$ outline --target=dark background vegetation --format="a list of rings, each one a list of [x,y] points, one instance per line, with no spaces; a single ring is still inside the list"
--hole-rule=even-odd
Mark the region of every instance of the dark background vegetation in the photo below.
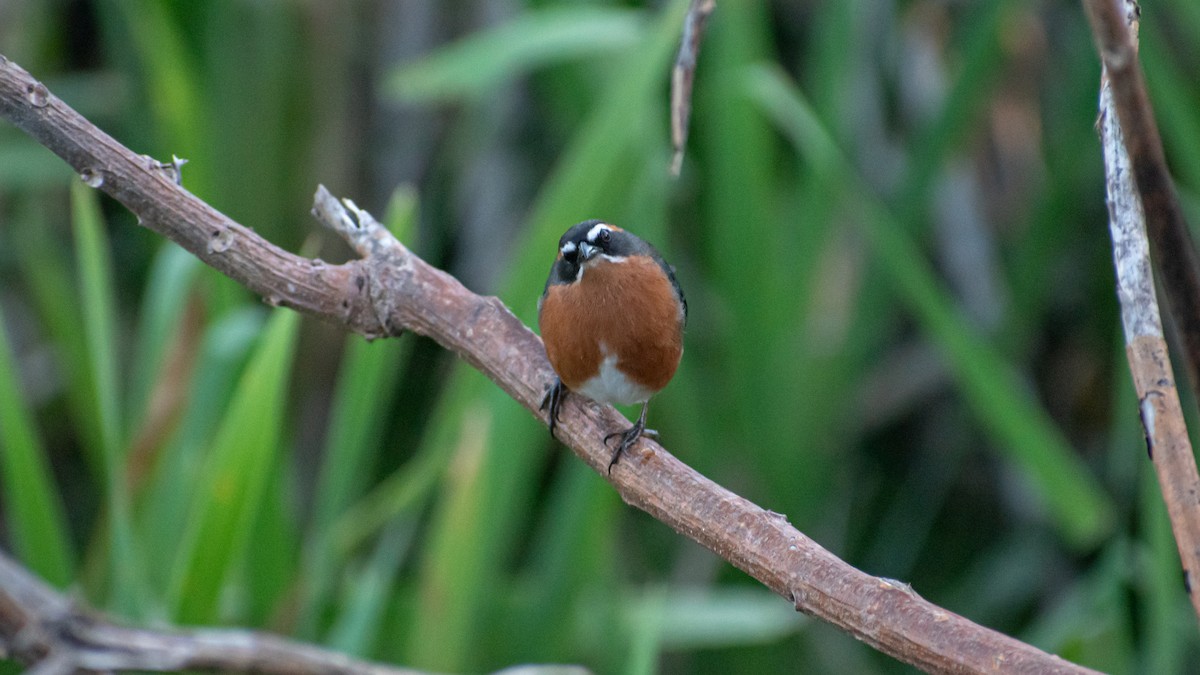
[[[1076,661],[1114,673],[1181,673],[1200,661],[1200,643],[1136,414],[1117,314],[1095,119],[1099,68],[1079,3],[1064,1],[719,1],[700,58],[691,141],[681,179],[669,178],[668,80],[685,2],[398,2],[82,0],[0,0],[0,50],[124,144],[161,160],[184,156],[186,188],[283,247],[339,262],[350,254],[306,213],[318,181],[386,219],[410,246],[478,292],[496,294],[531,324],[559,234],[577,220],[603,217],[655,241],[677,268],[692,309],[682,370],[649,410],[667,448],[707,475],[789,520],[823,545],[865,571],[906,581],[934,603]],[[696,545],[621,503],[614,491],[482,376],[415,336],[372,343],[266,305],[143,228],[123,209],[85,188],[58,159],[10,127],[0,124],[0,531],[5,547],[56,584],[133,621],[256,626],[414,667],[469,673],[522,662],[577,662],[601,672],[903,672],[907,668],[812,620]],[[1143,3],[1142,53],[1166,147],[1192,222],[1200,222],[1200,3],[1166,0]]]

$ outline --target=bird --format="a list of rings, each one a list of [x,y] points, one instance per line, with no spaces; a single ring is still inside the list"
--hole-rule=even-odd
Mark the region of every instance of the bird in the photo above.
[[[688,312],[686,299],[672,267],[652,245],[630,232],[601,220],[587,220],[571,226],[559,240],[557,254],[538,305],[538,324],[547,355],[556,377],[541,402],[541,410],[549,410],[549,431],[553,438],[565,395],[571,391],[601,403],[642,404],[640,416],[633,427],[604,436],[606,447],[614,437],[619,439],[608,466],[609,474],[620,458],[642,435],[656,439],[658,433],[645,427],[649,399],[664,388],[673,377],[683,354],[683,335]]]

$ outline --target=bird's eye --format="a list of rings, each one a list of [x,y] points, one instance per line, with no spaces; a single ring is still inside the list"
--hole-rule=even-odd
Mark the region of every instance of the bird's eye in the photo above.
[[[601,229],[598,234],[597,239],[600,244],[609,244],[611,237],[610,231],[606,229]]]
[[[569,242],[561,248],[561,255],[567,262],[572,263],[576,262],[578,255],[578,248],[573,242]]]

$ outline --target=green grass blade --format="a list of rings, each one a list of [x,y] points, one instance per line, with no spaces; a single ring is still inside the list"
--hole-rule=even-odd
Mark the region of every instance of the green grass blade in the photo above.
[[[109,252],[109,244],[95,191],[80,183],[71,185],[72,221],[76,238],[76,253],[79,272],[79,294],[83,312],[84,334],[88,340],[88,357],[95,386],[95,404],[100,419],[101,437],[105,452],[116,458],[122,453],[121,396],[117,373],[121,371],[116,348],[116,293],[113,287],[113,259]]]
[[[186,47],[188,42],[171,20],[166,3],[159,0],[137,0],[116,3],[129,30],[152,95],[148,99],[161,139],[169,142],[182,156],[198,161],[204,145],[202,126],[204,118],[196,67],[192,62]],[[207,162],[196,161],[187,171],[188,188],[196,194],[206,194],[209,182],[206,178]]]
[[[658,672],[658,660],[663,647],[662,642],[668,604],[667,591],[663,588],[644,590],[637,602],[626,603],[625,611],[625,632],[629,634],[628,647],[621,670],[630,675],[652,675]]]
[[[779,168],[782,152],[773,128],[744,93],[747,67],[770,57],[771,38],[767,11],[761,3],[741,3],[723,8],[705,37],[704,58],[717,65],[698,75],[695,149],[706,161],[695,166],[703,185],[693,226],[699,233],[689,237],[706,263],[706,277],[722,304],[719,310],[711,303],[695,312],[700,320],[728,311],[727,320],[713,327],[715,336],[693,351],[688,369],[708,370],[725,394],[699,400],[700,416],[707,418],[697,451],[704,460],[728,462],[727,448],[752,437],[762,450],[739,460],[756,469],[778,500],[772,505],[805,522],[826,506],[832,451],[818,441],[835,414],[820,416],[805,412],[839,398],[838,388],[845,372],[828,380],[820,395],[805,399],[802,389],[814,376],[796,361],[798,320],[805,302],[789,301],[803,284],[802,278],[818,265],[806,263],[812,252],[797,249],[798,229],[781,225]]]
[[[113,280],[112,263],[108,240],[95,191],[80,183],[73,183],[71,190],[74,228],[84,333],[87,339],[89,363],[95,382],[95,401],[101,425],[101,439],[106,452],[117,458],[120,454],[123,440],[121,404],[122,397],[118,385],[119,362],[116,337],[118,313]]]
[[[641,33],[642,13],[623,9],[576,6],[530,11],[494,29],[480,33],[441,50],[429,57],[395,71],[384,85],[392,96],[410,102],[462,99],[477,99],[491,92],[513,77],[541,66],[566,60],[614,52],[633,46]]]
[[[189,191],[209,200],[219,199],[227,213],[242,217],[241,210],[228,210],[242,199],[255,203],[240,186],[219,195],[222,180],[235,170],[225,164],[223,153],[239,152],[251,145],[258,146],[264,156],[274,135],[261,135],[248,143],[244,142],[230,149],[221,143],[233,133],[228,126],[217,134],[214,109],[222,113],[229,108],[218,95],[221,81],[206,89],[205,75],[215,67],[205,60],[206,53],[189,50],[195,26],[182,25],[170,2],[159,0],[137,0],[129,2],[110,3],[115,9],[113,17],[125,26],[129,46],[153,94],[146,99],[155,127],[157,144],[165,161],[167,152],[191,160],[183,172],[183,183]],[[244,302],[247,294],[244,287],[212,269],[204,269],[199,276],[211,308],[217,315],[234,310]],[[273,116],[247,112],[257,109],[259,100],[244,92],[255,104],[239,107],[244,121]],[[229,9],[225,3],[214,3],[213,10]],[[248,214],[267,221],[258,211]],[[265,182],[259,191],[265,191],[270,182]],[[234,128],[243,129],[247,122]]]
[[[193,624],[210,622],[217,617],[218,600],[231,574],[244,557],[254,525],[264,506],[263,502],[271,472],[276,466],[285,413],[284,403],[299,318],[295,311],[277,310],[267,325],[257,348],[240,380],[229,407],[213,439],[185,531],[184,541],[175,564],[170,597],[173,618],[182,623]]]
[[[337,40],[320,40],[320,47],[306,41],[308,12],[300,6],[242,2],[184,3],[205,8],[192,15],[178,9],[180,3],[171,2],[180,32],[194,41],[203,57],[198,63],[197,78],[202,87],[204,111],[193,116],[203,120],[206,133],[204,151],[212,164],[206,185],[222,210],[284,248],[296,251],[307,228],[295,226],[295,205],[308,198],[317,177],[329,178],[329,166],[315,173],[305,157],[325,143],[349,142],[352,127],[344,99],[354,91],[354,85],[339,76],[357,59],[356,50],[335,47]],[[312,72],[297,71],[297,63],[322,64]],[[255,175],[254,190],[246,189],[244,176]],[[245,291],[238,288],[233,298],[245,298]]]
[[[205,453],[222,419],[225,415],[241,374],[263,332],[266,314],[261,308],[247,305],[238,311],[226,313],[208,325],[200,344],[191,380],[187,386],[185,411],[172,437],[167,441],[142,493],[139,509],[139,532],[145,542],[155,542],[143,552],[147,563],[146,576],[158,597],[166,597],[170,591],[172,567],[181,547],[183,534],[180,524],[188,521],[189,509],[202,485],[195,479],[203,473]]]
[[[619,582],[610,565],[616,544],[615,527],[622,513],[620,501],[608,485],[587,466],[571,457],[565,457],[558,461],[559,468],[550,487],[545,507],[538,511],[542,521],[533,535],[527,564],[521,569],[528,589],[518,595],[518,609],[508,613],[511,618],[501,630],[498,649],[511,646],[506,661],[515,661],[522,658],[520,653],[528,636],[536,635],[543,647],[540,657],[556,661],[569,661],[572,657],[573,632],[576,628],[574,619],[589,599],[583,596],[589,591],[611,588]]]
[[[1132,551],[1128,541],[1123,538],[1116,538],[1107,542],[1086,573],[1057,589],[1054,606],[1043,611],[1028,630],[1018,638],[1078,664],[1106,673],[1134,673],[1134,653],[1127,600],[1130,563]],[[1145,671],[1150,672],[1184,672],[1180,671]]]
[[[1077,546],[1091,546],[1113,525],[1113,505],[1042,408],[1021,385],[1013,368],[985,341],[969,328],[970,324],[939,285],[919,248],[878,201],[870,198],[870,190],[849,165],[797,89],[776,69],[757,69],[751,79],[751,93],[806,157],[831,162],[823,169],[836,172],[843,178],[843,184],[857,196],[863,213],[863,231],[882,268],[932,340],[942,350],[960,387],[982,422],[991,430],[1010,459],[1020,466],[1068,541]]]
[[[140,559],[132,525],[130,498],[125,473],[121,406],[122,394],[118,385],[119,366],[116,332],[118,314],[114,288],[110,246],[100,212],[96,192],[79,181],[71,185],[72,221],[75,237],[83,325],[94,389],[94,401],[100,426],[106,499],[111,535],[109,550],[113,587],[113,604],[117,610],[136,618],[142,610]]]
[[[365,541],[385,528],[389,522],[396,518],[419,510],[437,486],[439,480],[452,458],[451,447],[446,443],[433,440],[423,443],[419,454],[382,482],[369,493],[346,509],[331,528],[331,536],[334,556],[346,556]]]
[[[280,621],[281,609],[286,609],[289,622],[294,601],[294,583],[300,568],[302,535],[292,507],[307,497],[294,493],[295,484],[292,473],[283,461],[277,461],[268,472],[263,495],[259,500],[261,506],[252,517],[250,540],[254,543],[246,546],[246,553],[235,568],[236,577],[224,585],[241,591],[236,595],[239,602],[231,613],[250,625],[271,625]],[[286,448],[295,445],[289,439],[280,444]]]
[[[664,649],[675,650],[715,649],[725,647],[767,643],[779,640],[800,630],[805,624],[805,617],[780,601],[776,595],[760,587],[726,586],[709,589],[701,588],[668,589],[624,598],[623,609],[627,620],[632,627],[646,611],[658,613],[661,621],[659,639]]]
[[[140,318],[136,334],[136,345],[130,380],[129,417],[126,428],[135,431],[146,416],[152,390],[161,373],[162,366],[173,337],[177,334],[200,263],[193,255],[173,244],[166,244],[160,248],[154,259],[146,285],[145,296],[141,304]]]
[[[401,521],[388,527],[382,534],[370,559],[360,573],[353,575],[349,590],[339,605],[341,611],[336,620],[325,643],[335,650],[362,657],[368,657],[383,625],[382,619],[405,555],[413,540],[414,523]]]
[[[1157,478],[1150,462],[1139,462],[1140,469],[1138,498],[1141,503],[1139,518],[1144,538],[1142,555],[1138,561],[1139,573],[1135,576],[1133,585],[1145,601],[1136,617],[1140,627],[1146,630],[1146,640],[1141,650],[1141,673],[1174,673],[1185,672],[1189,642],[1194,646],[1193,614],[1180,580],[1180,557]]]
[[[65,511],[52,477],[44,446],[36,431],[34,421],[23,399],[18,375],[4,326],[3,314],[0,314],[0,482],[6,523],[15,552],[33,571],[60,588],[67,586],[74,578],[74,555],[70,544]]]
[[[61,246],[61,240],[41,211],[26,207],[32,202],[25,202],[13,224],[13,247],[30,300],[55,349],[55,357],[66,379],[66,397],[71,420],[80,438],[86,458],[99,473],[102,464],[100,423],[94,400],[95,389],[85,333],[79,330],[79,318],[82,314],[71,249]]]
[[[479,612],[468,610],[467,596],[474,596],[477,601],[490,567],[497,565],[497,557],[486,558],[476,552],[479,548],[495,555],[494,543],[487,530],[494,515],[489,508],[494,490],[488,483],[491,479],[486,462],[494,417],[482,402],[477,402],[463,418],[452,444],[452,462],[442,487],[443,499],[432,525],[427,555],[422,571],[418,613],[422,616],[408,637],[409,652],[413,662],[429,667],[454,671],[474,669],[468,644],[475,639],[480,626]]]

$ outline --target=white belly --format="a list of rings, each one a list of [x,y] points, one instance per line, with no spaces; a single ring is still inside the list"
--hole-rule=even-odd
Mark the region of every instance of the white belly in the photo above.
[[[576,390],[581,394],[601,403],[633,404],[647,401],[654,392],[637,384],[625,376],[616,366],[617,359],[615,355],[606,354],[597,375],[588,380]]]

